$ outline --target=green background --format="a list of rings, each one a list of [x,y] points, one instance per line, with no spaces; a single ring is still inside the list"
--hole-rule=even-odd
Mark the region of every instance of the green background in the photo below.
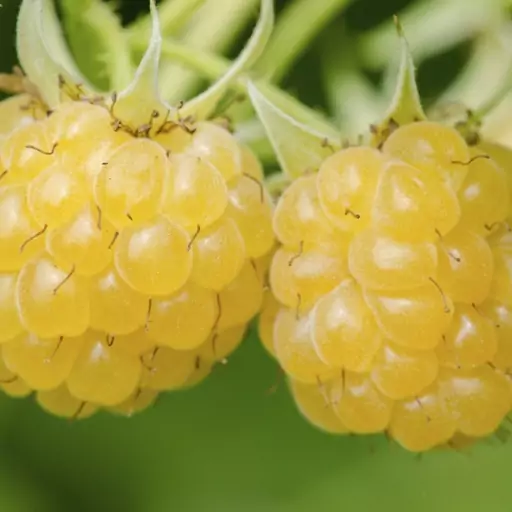
[[[504,512],[512,509],[512,447],[493,438],[468,453],[436,452],[417,458],[381,437],[332,437],[318,432],[301,419],[294,407],[282,382],[274,394],[267,393],[277,379],[275,365],[265,354],[253,333],[226,366],[219,367],[204,384],[193,390],[163,396],[152,409],[128,420],[102,413],[88,420],[72,423],[49,416],[40,410],[32,399],[16,400],[0,396],[0,512],[131,511],[135,512],[204,511],[278,512],[395,510],[473,512]],[[320,80],[315,72],[322,38],[342,30],[355,33],[367,29],[405,5],[407,1],[357,0],[343,18],[336,20],[296,66],[286,83],[311,105],[324,105]],[[451,79],[467,54],[467,44],[423,64],[420,70],[420,87],[425,98],[431,98]],[[0,15],[0,69],[8,71],[14,62],[14,22],[18,1],[4,0]],[[122,3],[124,16],[129,19],[145,8],[146,2],[127,1]]]

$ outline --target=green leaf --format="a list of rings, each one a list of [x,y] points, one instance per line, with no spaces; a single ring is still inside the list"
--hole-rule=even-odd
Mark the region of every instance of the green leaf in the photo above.
[[[23,0],[20,8],[17,25],[17,50],[20,63],[29,80],[38,88],[42,97],[50,108],[59,103],[61,96],[59,84],[59,76],[68,82],[82,85],[82,90],[94,90],[93,86],[84,78],[75,64],[64,39],[52,0]]]
[[[84,73],[99,87],[103,90],[118,90],[126,86],[133,77],[134,70],[127,36],[123,30],[119,19],[111,5],[101,0],[61,0],[63,12],[63,21],[71,49]]]
[[[395,22],[398,35],[400,42],[400,62],[398,70],[396,82],[392,99],[382,121],[376,126],[375,141],[377,144],[382,141],[392,124],[404,124],[420,120],[427,119],[422,107],[416,80],[414,62],[400,22],[395,17]]]
[[[274,22],[273,0],[261,0],[261,6],[260,17],[251,37],[246,46],[222,78],[221,78],[205,91],[185,104],[181,112],[185,117],[190,115],[196,118],[205,118],[212,113],[219,102],[225,94],[236,81],[240,75],[253,66],[262,53],[272,33]]]
[[[282,170],[290,177],[294,178],[312,170],[316,170],[324,159],[336,149],[340,147],[341,135],[332,127],[325,123],[320,123],[317,115],[298,102],[294,102],[287,98],[285,102],[280,102],[276,95],[272,95],[264,85],[249,81],[248,86],[249,96],[257,114],[264,126],[268,137],[275,151]]]

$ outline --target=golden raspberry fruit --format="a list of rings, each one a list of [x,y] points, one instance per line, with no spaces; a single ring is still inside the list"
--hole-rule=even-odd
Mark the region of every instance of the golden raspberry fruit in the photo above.
[[[62,417],[84,418],[102,407],[126,416],[150,406],[161,391],[187,388],[203,380],[217,362],[224,362],[243,340],[248,322],[257,314],[263,301],[264,283],[261,268],[274,244],[272,225],[273,203],[263,184],[263,171],[257,158],[224,125],[210,120],[224,94],[243,71],[259,56],[271,33],[273,21],[272,1],[262,0],[259,20],[247,45],[225,75],[198,96],[176,106],[168,104],[158,88],[161,37],[155,1],[150,2],[152,29],[149,43],[136,71],[123,69],[133,79],[116,92],[95,90],[69,58],[62,58],[64,45],[51,2],[22,0],[18,19],[17,50],[25,75],[13,76],[27,93],[0,103],[0,376],[0,384],[9,395],[22,396],[35,391],[42,408]],[[116,41],[126,40],[123,27],[112,24],[110,29],[120,31]],[[118,76],[109,76],[112,88]]]
[[[458,435],[477,438],[492,434],[512,408],[512,247],[508,220],[512,214],[507,170],[483,150],[469,147],[456,129],[427,120],[400,125],[379,148],[361,146],[338,150],[323,160],[317,172],[299,177],[281,195],[272,221],[280,246],[272,260],[269,283],[277,303],[268,298],[260,322],[261,338],[290,379],[291,391],[301,413],[316,426],[333,434],[385,432],[408,450],[421,451],[444,445]]]

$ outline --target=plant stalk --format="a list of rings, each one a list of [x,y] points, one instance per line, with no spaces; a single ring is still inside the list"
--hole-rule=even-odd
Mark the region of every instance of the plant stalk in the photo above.
[[[167,0],[158,4],[158,11],[162,35],[172,35],[190,19],[194,13],[206,0]],[[145,15],[137,20],[129,27],[130,37],[136,39],[142,37],[147,39],[150,35],[151,29],[151,20],[149,15]]]
[[[213,53],[223,53],[230,47],[247,25],[250,19],[255,18],[260,0],[206,0],[204,4],[195,12],[188,26],[177,36],[183,44],[193,49],[207,51]],[[160,83],[164,98],[172,103],[189,98],[197,89],[201,81],[195,72],[170,62],[163,62],[161,68]]]
[[[273,35],[265,51],[256,68],[262,77],[270,81],[279,82],[289,70],[292,65],[330,20],[336,16],[344,8],[348,5],[351,0],[296,0],[285,9],[278,19]]]

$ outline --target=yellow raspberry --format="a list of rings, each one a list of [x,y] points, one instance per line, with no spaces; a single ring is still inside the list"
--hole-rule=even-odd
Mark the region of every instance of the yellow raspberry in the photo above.
[[[265,292],[262,306],[258,321],[258,334],[261,342],[270,356],[275,357],[274,338],[273,334],[275,321],[277,315],[281,307],[274,295],[270,290],[266,290]]]
[[[380,170],[385,160],[379,151],[370,148],[354,147],[342,152],[337,152],[323,162],[318,172],[316,183],[317,191],[321,206],[333,224],[343,230],[350,231],[359,231],[370,225],[372,216],[372,196],[379,182]]]
[[[84,419],[94,414],[98,409],[95,405],[79,400],[70,393],[66,385],[59,386],[61,387],[46,391],[38,391],[36,395],[36,400],[41,407],[48,412],[57,416],[74,419]]]
[[[2,355],[5,364],[13,374],[20,376],[32,389],[46,390],[53,389],[63,384],[68,377],[82,347],[83,342],[81,338],[74,339],[65,343],[63,338],[48,338],[42,339],[30,333],[25,333],[3,345]]]
[[[461,135],[454,128],[430,121],[422,121],[404,125],[395,130],[384,143],[383,152],[388,155],[395,157],[421,170],[426,174],[440,175],[444,179],[450,183],[455,191],[459,190],[468,172],[468,163],[470,156],[469,148]]]
[[[26,92],[0,103],[0,387],[13,397],[34,393],[44,410],[71,419],[84,418],[101,409],[128,416],[150,406],[162,391],[188,388],[204,380],[219,363],[224,364],[243,341],[249,323],[260,310],[267,281],[270,254],[276,243],[272,227],[273,199],[265,188],[263,169],[257,157],[220,121],[213,121],[230,89],[260,56],[271,35],[275,16],[271,0],[262,0],[258,22],[244,50],[223,75],[200,94],[176,105],[167,102],[172,91],[160,91],[161,30],[155,1],[150,1],[151,35],[136,70],[129,61],[109,67],[101,93],[79,70],[63,40],[49,36],[61,31],[51,5],[39,0],[21,1],[17,25],[17,53],[23,72],[3,79],[2,84]],[[106,30],[118,31],[116,40],[123,41],[125,29],[113,21]]]
[[[134,414],[141,412],[153,405],[159,394],[154,390],[138,388],[127,400],[115,406],[108,409],[111,412],[130,417]]]
[[[224,361],[242,342],[247,324],[262,306],[265,279],[259,262],[273,247],[272,202],[264,187],[262,170],[255,156],[223,128],[205,120],[193,126],[174,125],[167,135],[168,120],[157,135],[119,130],[112,110],[81,100],[59,104],[50,115],[24,121],[4,136],[0,143],[1,176],[0,181],[0,337],[7,392],[21,395],[35,389],[42,407],[60,416],[84,418],[102,406],[127,416],[150,405],[160,391],[187,387],[203,379],[216,364]],[[13,112],[12,100],[4,107]]]
[[[394,405],[393,412],[389,427],[389,435],[407,449],[416,452],[422,452],[444,444],[457,436],[457,425],[456,420],[437,383],[430,386],[414,397],[396,401]]]
[[[329,406],[328,400],[325,389],[316,385],[306,384],[299,381],[291,380],[290,385],[291,391],[297,406],[306,419],[320,429],[333,434],[343,434],[348,433],[348,430],[343,424],[340,419]]]
[[[270,285],[274,299],[267,300],[260,322],[260,337],[290,379],[292,394],[301,413],[316,426],[333,434],[385,432],[410,451],[422,451],[445,445],[462,434],[473,439],[492,434],[512,408],[510,377],[512,366],[512,238],[507,218],[511,218],[510,183],[507,177],[512,157],[505,168],[482,149],[469,148],[456,129],[427,120],[398,126],[378,149],[362,146],[339,150],[324,160],[317,172],[297,178],[282,194],[275,208],[273,227],[280,244],[270,266]]]

